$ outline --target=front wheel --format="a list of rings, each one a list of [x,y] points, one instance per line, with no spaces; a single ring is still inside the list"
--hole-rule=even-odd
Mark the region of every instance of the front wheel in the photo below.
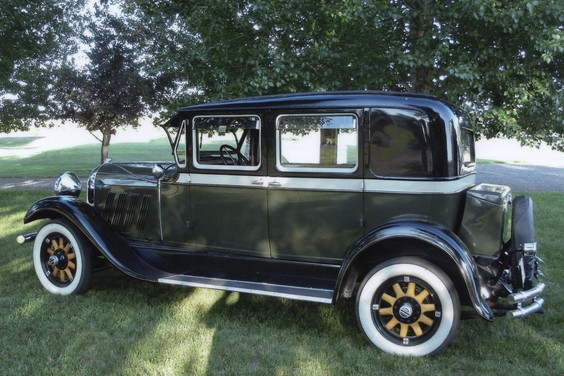
[[[35,270],[38,278],[43,287],[50,292],[57,295],[79,294],[87,289],[92,271],[92,262],[87,241],[83,235],[73,226],[62,220],[53,220],[41,228],[37,234],[33,248],[33,258]]]
[[[458,294],[451,281],[446,274],[432,264],[418,258],[407,257],[390,260],[374,268],[364,279],[357,295],[356,307],[359,326],[369,341],[385,352],[405,356],[422,356],[438,353],[452,340],[458,327],[460,318],[460,306]]]

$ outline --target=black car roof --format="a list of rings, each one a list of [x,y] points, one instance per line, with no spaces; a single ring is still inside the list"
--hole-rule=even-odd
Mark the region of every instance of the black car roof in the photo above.
[[[374,91],[338,91],[336,92],[325,92],[297,93],[261,96],[235,99],[183,107],[179,108],[178,112],[239,110],[250,109],[302,108],[333,108],[337,107],[344,108],[357,108],[362,107],[410,105],[414,106],[435,107],[449,106],[445,103],[432,96],[412,93],[405,93]]]

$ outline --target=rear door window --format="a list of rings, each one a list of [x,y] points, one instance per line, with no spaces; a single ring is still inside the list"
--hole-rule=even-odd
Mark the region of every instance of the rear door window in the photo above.
[[[358,164],[358,120],[355,114],[298,114],[294,115],[279,115],[276,122],[277,152],[277,170],[282,171],[321,172],[332,172],[339,173],[356,171]]]

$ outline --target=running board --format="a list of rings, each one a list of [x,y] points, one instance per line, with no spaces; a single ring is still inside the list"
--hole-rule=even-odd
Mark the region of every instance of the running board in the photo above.
[[[220,290],[245,293],[297,300],[331,304],[333,303],[333,295],[334,291],[329,289],[312,288],[297,286],[292,286],[266,283],[262,282],[254,282],[233,280],[184,275],[175,275],[158,279],[158,282],[168,284]]]

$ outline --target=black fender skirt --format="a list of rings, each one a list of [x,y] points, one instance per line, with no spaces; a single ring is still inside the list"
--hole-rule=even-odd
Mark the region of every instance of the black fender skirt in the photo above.
[[[84,234],[91,243],[117,268],[123,272],[135,278],[150,281],[157,281],[169,274],[155,268],[142,259],[135,250],[131,248],[118,232],[109,225],[94,208],[77,198],[65,196],[57,196],[43,199],[37,202],[29,209],[24,218],[24,223],[29,223],[40,219],[51,218],[49,219],[63,218],[69,221]]]
[[[339,274],[337,286],[342,286],[347,274],[359,256],[370,251],[369,249],[381,242],[393,239],[412,239],[424,242],[430,245],[444,256],[450,259],[456,266],[461,277],[465,284],[474,308],[481,317],[490,321],[494,321],[494,313],[480,293],[481,284],[478,271],[467,248],[454,232],[443,226],[430,222],[419,220],[399,220],[384,225],[369,232],[359,240],[355,244],[348,252]]]

